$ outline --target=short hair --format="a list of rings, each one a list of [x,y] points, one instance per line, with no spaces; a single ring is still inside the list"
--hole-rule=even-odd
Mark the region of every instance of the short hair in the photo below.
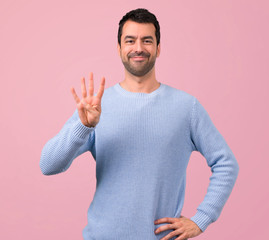
[[[138,8],[138,9],[130,11],[123,16],[119,23],[118,34],[118,42],[121,47],[121,42],[122,30],[124,25],[127,20],[130,20],[139,23],[150,23],[154,24],[155,28],[155,34],[157,41],[157,46],[159,45],[160,41],[160,28],[159,23],[155,15],[150,12],[146,9],[142,8]]]

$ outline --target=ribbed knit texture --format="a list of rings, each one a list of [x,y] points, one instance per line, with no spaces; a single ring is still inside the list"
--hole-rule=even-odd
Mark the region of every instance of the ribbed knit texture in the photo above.
[[[238,174],[239,167],[234,155],[222,136],[212,122],[207,112],[195,97],[181,90],[176,89],[162,83],[159,88],[150,93],[141,93],[127,91],[118,83],[113,86],[105,89],[102,100],[102,111],[99,122],[95,128],[88,128],[82,124],[76,110],[57,135],[46,143],[41,154],[40,167],[43,174],[47,175],[56,174],[67,170],[75,158],[86,151],[90,151],[96,162],[96,192],[88,210],[88,223],[83,232],[84,240],[149,240],[160,239],[173,230],[168,230],[155,235],[154,230],[167,223],[154,225],[154,220],[165,217],[180,217],[184,200],[186,180],[186,170],[192,151],[199,151],[205,158],[212,171],[210,182],[205,198],[199,206],[196,213],[191,219],[204,231],[209,224],[217,220],[231,192]]]

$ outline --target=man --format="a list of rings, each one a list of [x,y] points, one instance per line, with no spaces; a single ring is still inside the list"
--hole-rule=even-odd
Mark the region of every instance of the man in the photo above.
[[[231,192],[238,174],[238,164],[231,150],[220,133],[215,127],[206,111],[196,98],[185,92],[171,87],[156,80],[155,71],[155,60],[160,54],[160,28],[156,17],[145,9],[137,9],[127,13],[119,23],[118,38],[118,51],[125,68],[125,79],[111,87],[105,89],[105,81],[103,77],[98,92],[94,94],[93,73],[90,74],[88,95],[84,77],[81,81],[82,98],[78,97],[73,87],[71,91],[77,104],[77,109],[58,134],[46,143],[42,151],[40,165],[43,174],[47,175],[56,174],[67,170],[75,158],[85,152],[90,151],[96,162],[96,176],[97,182],[95,194],[88,211],[88,223],[83,232],[83,237],[88,240],[93,239],[101,240],[112,239],[148,240],[155,239],[174,239],[181,240],[194,237],[204,232],[208,225],[217,220],[225,203]],[[212,175],[206,196],[199,206],[195,215],[189,219],[180,215],[183,206],[186,180],[186,168],[192,151],[199,151],[205,158],[212,171]]]

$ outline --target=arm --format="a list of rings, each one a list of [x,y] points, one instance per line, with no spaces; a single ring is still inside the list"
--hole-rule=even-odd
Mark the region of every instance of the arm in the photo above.
[[[209,224],[217,220],[232,190],[238,175],[239,167],[234,155],[219,131],[215,127],[208,114],[204,108],[196,98],[194,98],[194,102],[191,121],[191,136],[193,144],[193,151],[199,151],[205,158],[208,165],[211,169],[212,174],[210,178],[210,182],[204,199],[200,205],[198,206],[196,214],[191,218],[199,227],[203,232],[207,228]]]
[[[90,73],[89,86],[89,93],[88,97],[85,82],[85,78],[81,78],[81,83],[82,99],[79,98],[76,93],[74,88],[70,88],[77,105],[77,109],[70,119],[65,124],[59,133],[53,138],[47,142],[43,149],[41,154],[40,165],[41,170],[44,175],[50,175],[59,173],[67,170],[76,157],[88,150],[92,152],[95,159],[95,150],[93,153],[94,140],[95,134],[94,130],[100,119],[101,111],[101,100],[104,92],[105,82],[105,78],[103,77],[97,94],[94,93],[93,73]]]
[[[195,215],[190,219],[183,216],[179,218],[173,218],[167,217],[158,219],[154,222],[155,224],[166,223],[171,223],[160,227],[155,230],[156,234],[169,229],[176,229],[161,239],[166,240],[178,235],[180,236],[176,240],[183,240],[195,237],[201,234],[207,228],[209,224],[215,221],[219,216],[223,207],[231,192],[238,174],[239,169],[238,164],[231,150],[220,133],[215,127],[206,111],[196,98],[194,98],[191,120],[190,122],[192,149],[194,151],[198,151],[206,158],[208,166],[211,167],[212,175],[210,178],[210,183],[205,197],[203,201],[199,206]]]
[[[72,116],[65,124],[59,133],[54,137],[47,142],[43,148],[40,161],[40,166],[41,170],[44,175],[50,175],[60,173],[66,171],[69,167],[74,159],[78,156],[87,151],[92,151],[94,143],[94,131],[95,127],[87,127],[82,124],[78,115],[77,109]]]

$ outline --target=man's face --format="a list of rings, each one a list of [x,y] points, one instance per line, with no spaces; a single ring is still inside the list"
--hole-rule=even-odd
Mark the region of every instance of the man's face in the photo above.
[[[155,64],[156,57],[158,57],[160,53],[160,43],[157,47],[157,42],[155,34],[155,26],[151,23],[137,23],[133,21],[128,20],[124,25],[122,30],[121,43],[120,47],[118,43],[118,51],[126,70],[133,75],[141,77],[145,75],[152,70]]]

